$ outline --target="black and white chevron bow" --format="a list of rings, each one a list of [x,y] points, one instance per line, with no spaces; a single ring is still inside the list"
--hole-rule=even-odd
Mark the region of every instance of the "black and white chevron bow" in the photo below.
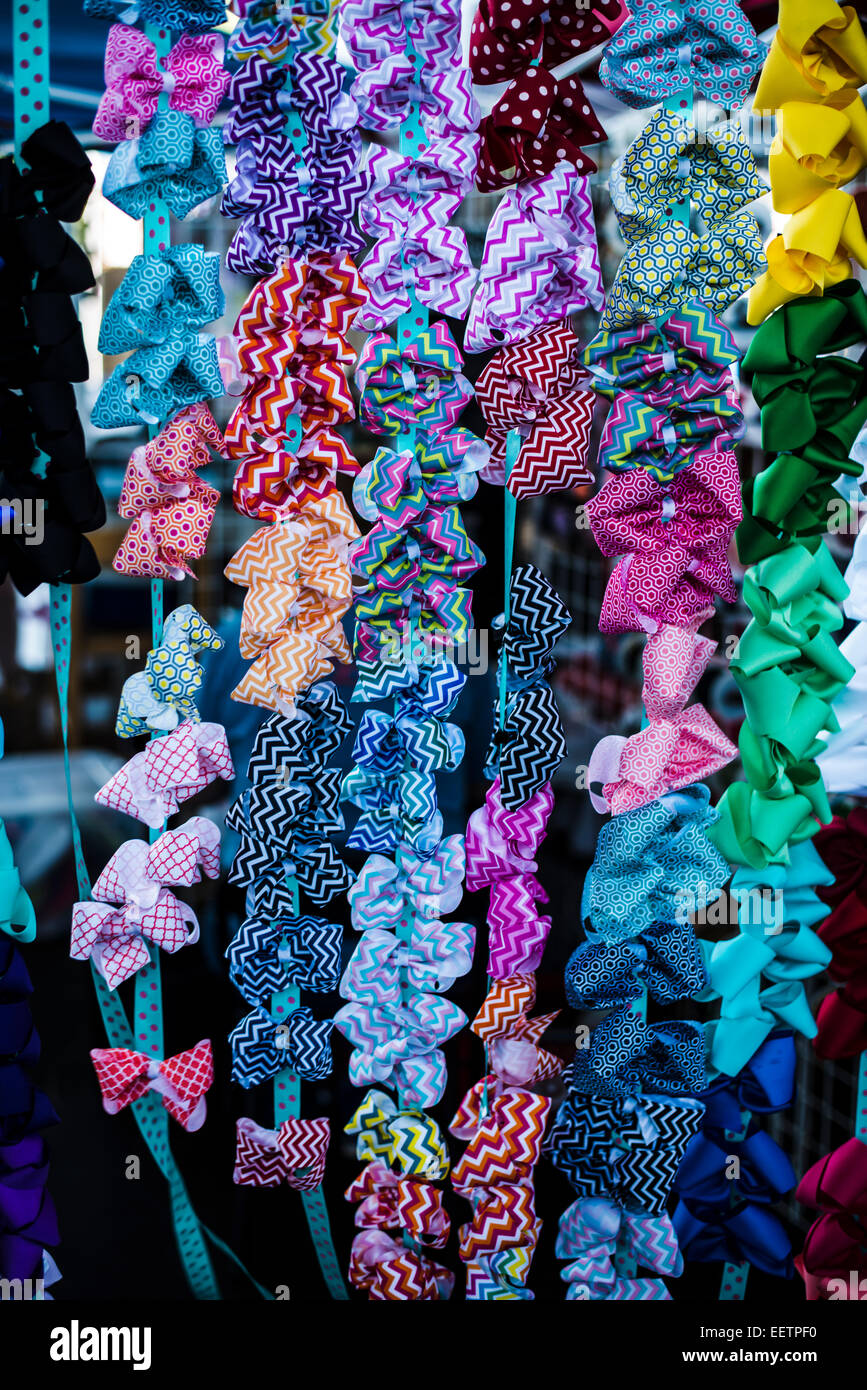
[[[292,890],[286,879],[294,875],[299,887],[316,907],[324,906],[337,894],[346,890],[354,880],[353,872],[343,863],[332,844],[323,837],[305,836],[298,830],[279,840],[258,841],[242,835],[241,844],[229,874],[229,881],[248,888],[247,911],[250,915],[263,917],[295,915],[295,909]]]
[[[252,1004],[262,1003],[272,994],[282,992],[290,982],[315,992],[327,992],[336,988],[340,973],[342,928],[338,925],[307,915],[269,919],[247,917],[226,951],[233,981],[245,999]]]
[[[268,1080],[286,1067],[303,1080],[318,1080],[328,1075],[332,1068],[330,1041],[333,1019],[316,1020],[308,1007],[301,1005],[278,1022],[261,1006],[254,1008],[236,1027],[229,1036],[233,1059],[232,1077],[246,1089]]]
[[[567,748],[557,703],[549,686],[541,684],[527,688],[507,697],[505,722],[502,730],[496,727],[487,754],[485,774],[490,780],[500,779],[502,805],[509,811],[518,810],[550,780],[565,756]],[[494,704],[495,725],[499,718],[499,704]]]
[[[291,719],[277,712],[266,720],[256,734],[248,766],[249,780],[255,784],[261,781],[297,781],[318,775],[351,729],[351,720],[333,682],[323,681],[296,698],[297,716]]]
[[[540,683],[553,669],[553,649],[570,624],[572,616],[547,579],[535,566],[527,564],[516,568],[511,576],[509,602],[510,615],[503,638],[500,661],[505,657],[509,681]]]

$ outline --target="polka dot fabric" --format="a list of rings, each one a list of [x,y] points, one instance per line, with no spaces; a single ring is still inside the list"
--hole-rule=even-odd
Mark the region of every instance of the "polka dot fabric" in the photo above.
[[[586,10],[578,9],[573,0],[483,0],[471,26],[469,65],[474,81],[481,85],[500,83],[523,73],[531,63],[539,61],[551,68],[606,41],[624,22],[627,12],[622,0],[599,0]]]
[[[560,162],[568,162],[583,174],[594,172],[598,167],[582,147],[607,140],[607,136],[589,102],[580,81],[572,76],[558,81],[548,69],[534,65],[510,84],[489,115],[481,123],[477,185],[480,191],[491,191],[547,174]]]
[[[627,106],[640,109],[671,98],[685,88],[682,49],[687,48],[695,93],[730,108],[742,105],[764,61],[767,52],[734,0],[687,0],[676,8],[665,0],[632,0],[629,18],[612,40],[600,64],[600,77],[604,85]]]

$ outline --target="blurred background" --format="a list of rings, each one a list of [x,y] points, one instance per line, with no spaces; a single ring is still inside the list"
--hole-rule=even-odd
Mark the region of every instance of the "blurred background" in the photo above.
[[[173,1246],[164,1185],[146,1153],[139,1182],[125,1179],[125,1158],[143,1149],[131,1115],[105,1116],[87,1051],[104,1040],[88,969],[68,959],[69,912],[76,894],[45,588],[23,600],[8,583],[0,587],[0,709],[7,747],[0,769],[0,811],[38,915],[38,940],[26,949],[43,1052],[38,1078],[62,1118],[50,1135],[53,1189],[61,1221],[59,1298],[184,1298],[186,1290]],[[135,430],[93,431],[87,421],[100,384],[116,362],[97,353],[98,328],[107,303],[141,244],[141,227],[102,198],[99,190],[110,152],[91,135],[90,123],[103,88],[102,60],[108,24],[83,17],[75,0],[55,0],[51,7],[51,115],[68,121],[91,157],[98,186],[75,233],[92,258],[97,286],[77,304],[91,360],[90,382],[77,390],[91,456],[110,518],[93,540],[104,568],[98,580],[73,592],[73,665],[69,699],[73,786],[91,876],[95,876],[121,841],[140,832],[137,824],[93,804],[94,791],[140,746],[114,737],[115,714],[123,680],[140,667],[151,644],[148,582],[116,574],[110,565],[126,528],[115,511],[127,460],[144,436]],[[600,735],[635,732],[641,722],[641,638],[604,639],[596,626],[609,567],[578,518],[594,488],[526,501],[519,509],[518,556],[543,570],[571,611],[573,624],[558,648],[554,684],[570,750],[555,780],[556,806],[540,858],[539,878],[549,894],[553,928],[538,977],[538,1012],[563,1006],[562,969],[581,936],[579,896],[601,822],[574,781]],[[293,1299],[325,1298],[297,1195],[288,1191],[237,1189],[231,1182],[235,1119],[243,1113],[270,1124],[268,1086],[248,1093],[232,1083],[226,1035],[247,1009],[228,979],[223,953],[242,916],[241,895],[223,881],[184,892],[199,914],[202,941],[172,957],[163,972],[168,1055],[210,1035],[219,1065],[205,1130],[193,1136],[172,1125],[171,1141],[200,1216],[239,1252],[261,1283],[288,1285]],[[226,723],[236,768],[243,772],[253,732],[266,713],[228,699],[245,665],[236,651],[243,592],[223,579],[224,565],[254,528],[231,507],[231,466],[218,460],[203,476],[224,495],[195,582],[166,583],[165,610],[191,602],[226,639],[223,651],[208,658],[201,716]],[[796,1108],[770,1125],[799,1171],[851,1133],[853,1068],[815,1061],[803,1045]],[[349,1047],[334,1033],[335,1069],[329,1081],[303,1087],[303,1114],[331,1116],[332,1142],[326,1188],[339,1255],[346,1267],[354,1213],[341,1194],[359,1167],[342,1128],[362,1096],[345,1079]],[[648,113],[625,110],[600,84],[593,54],[559,70],[579,73],[610,140],[593,153],[600,167],[592,182],[605,284],[610,284],[623,250],[607,194],[608,171],[647,120]],[[460,770],[438,780],[447,833],[461,831],[487,790],[483,769],[494,693],[493,670],[470,677],[454,717],[467,734],[467,754]],[[473,581],[474,626],[485,634],[504,605],[502,493],[484,484],[463,510],[469,533],[489,559]],[[725,639],[741,633],[749,617],[741,603],[719,612],[711,631],[721,645],[698,694],[727,734],[736,740],[741,714],[739,694],[726,668]],[[530,1285],[547,1302],[564,1296],[553,1251],[557,1217],[573,1198],[570,1190],[544,1158],[537,1171],[537,1206],[545,1223]],[[465,1090],[483,1073],[483,1047],[467,1028],[446,1046],[450,1088],[436,1115],[445,1128]],[[223,256],[234,230],[214,199],[172,226],[172,242],[193,241]],[[476,968],[449,993],[472,1019],[484,995],[486,895],[467,896],[459,913],[481,928]],[[10,2],[0,4],[0,140],[8,150],[12,136]],[[477,265],[498,194],[469,197],[458,214]],[[715,1298],[720,1269],[691,1267],[673,1291],[678,1299]],[[757,410],[746,391],[747,434],[739,456],[745,478],[763,468]],[[227,313],[210,331],[228,334],[252,283],[223,271]],[[753,1273],[747,1298],[803,1297],[799,1279],[789,1285]],[[569,1059],[577,1017],[564,1007],[545,1044]],[[183,810],[221,820],[235,792],[213,790]],[[772,35],[777,5],[743,5],[766,42]],[[346,432],[360,463],[371,457],[378,443],[357,427]],[[783,1210],[798,1250],[807,1215],[792,1202]],[[249,1291],[218,1258],[220,1278],[227,1296],[248,1297]],[[742,300],[727,317],[743,350],[749,341]],[[355,945],[344,902],[337,901],[330,916],[346,925],[345,954]],[[336,994],[312,1000],[316,1014],[332,1014],[342,1002]],[[451,1192],[446,1198],[455,1229],[470,1212]],[[348,701],[354,680],[351,670],[337,667],[334,678]],[[770,235],[773,215],[767,198],[756,206],[764,231]],[[461,421],[483,435],[481,414],[472,405]],[[853,537],[829,539],[842,566]],[[585,343],[596,331],[595,315],[575,324]],[[473,381],[488,358],[470,355],[465,372]],[[760,129],[752,128],[760,164],[768,153]],[[125,657],[130,636],[140,638],[140,660]],[[232,402],[212,403],[219,424],[224,424]],[[494,87],[479,93],[488,108],[503,89]],[[600,399],[594,428],[597,439],[607,405]],[[456,1270],[459,1264],[455,1240],[444,1258]],[[228,864],[233,849],[227,832],[222,856]],[[356,870],[364,858],[350,850],[347,859]],[[463,326],[449,323],[459,343]]]

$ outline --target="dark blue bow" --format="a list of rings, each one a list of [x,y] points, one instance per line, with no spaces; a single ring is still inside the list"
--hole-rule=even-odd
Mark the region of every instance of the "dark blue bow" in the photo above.
[[[707,1110],[706,1127],[717,1130],[741,1131],[742,1126],[741,1112],[771,1113],[788,1108],[793,1099],[796,1061],[796,1048],[793,1034],[789,1032],[776,1032],[771,1034],[746,1067],[734,1079],[722,1075],[701,1094]]]
[[[267,918],[247,917],[226,952],[234,982],[249,1003],[256,1004],[285,989],[290,981],[313,992],[327,992],[336,988],[340,976],[342,928],[312,916]]]
[[[609,1014],[591,1033],[588,1047],[577,1049],[573,1065],[570,1086],[574,1091],[600,1097],[626,1097],[646,1092],[676,1096],[697,1095],[706,1085],[704,1033],[700,1025],[679,1020],[649,1026],[626,1007]]]
[[[672,1003],[700,993],[708,983],[694,931],[689,924],[674,924],[657,926],[633,940],[609,944],[599,941],[587,941],[578,947],[567,964],[565,980],[567,1002],[576,1009],[597,1009],[618,1008],[640,997],[644,985],[658,1003]]]
[[[691,1212],[685,1203],[681,1201],[675,1211],[673,1221],[682,1252],[686,1260],[701,1263],[723,1262],[737,1265],[747,1263],[771,1275],[782,1278],[792,1278],[793,1268],[790,1241],[779,1219],[764,1207],[748,1204],[717,1216],[712,1222],[707,1224]]]
[[[285,1068],[289,1068],[303,1080],[317,1080],[329,1075],[332,1069],[330,1037],[333,1026],[333,1019],[316,1020],[308,1007],[302,1005],[278,1021],[259,1005],[239,1023],[229,1036],[233,1059],[232,1077],[246,1089],[272,1078]]]

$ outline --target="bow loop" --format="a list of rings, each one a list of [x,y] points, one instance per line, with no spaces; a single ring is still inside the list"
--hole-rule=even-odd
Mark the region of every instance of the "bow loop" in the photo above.
[[[191,1133],[204,1124],[206,1109],[205,1096],[213,1082],[213,1060],[210,1040],[203,1040],[191,1049],[164,1060],[152,1059],[139,1052],[125,1048],[93,1049],[91,1055],[103,1100],[104,1110],[114,1115],[152,1090],[160,1095],[165,1109]]]
[[[143,32],[124,24],[113,24],[109,29],[105,51],[106,90],[100,101],[93,124],[94,134],[111,143],[126,140],[146,127],[155,114],[160,96],[167,92],[169,109],[189,115],[198,127],[209,127],[228,85],[230,76],[223,67],[224,42],[221,35],[184,33],[164,57],[158,59],[155,45]]]

